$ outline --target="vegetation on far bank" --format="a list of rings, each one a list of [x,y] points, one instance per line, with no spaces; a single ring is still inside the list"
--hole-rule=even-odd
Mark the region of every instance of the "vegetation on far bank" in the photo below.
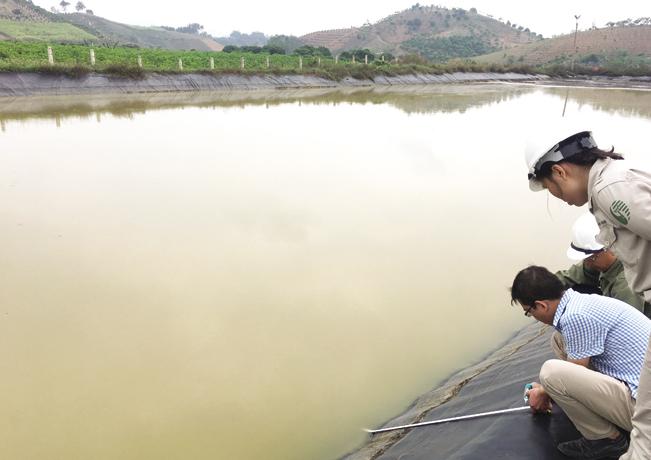
[[[356,50],[340,57],[338,62],[319,53],[302,55],[295,53],[291,55],[259,53],[152,50],[141,50],[125,47],[95,47],[51,44],[55,64],[48,64],[47,43],[0,41],[0,73],[23,73],[32,72],[77,77],[90,73],[101,73],[118,77],[143,79],[153,74],[177,74],[198,73],[210,75],[312,75],[338,81],[346,77],[372,80],[378,76],[395,76],[413,74],[440,74],[458,72],[479,72],[537,74],[544,74],[552,76],[570,76],[569,62],[551,63],[547,66],[536,67],[519,63],[507,64],[483,64],[467,60],[455,59],[443,64],[430,62],[422,56],[410,54],[394,60],[392,55],[385,55],[384,61],[371,54],[368,65],[363,64],[362,56],[367,56],[368,50]],[[651,60],[647,58],[624,56],[619,59],[608,59],[600,55],[577,58],[575,65],[575,73],[591,75],[651,75]],[[91,65],[90,52],[93,48],[96,64]],[[143,67],[137,66],[140,55]],[[211,57],[215,68],[211,69]],[[357,62],[351,61],[354,54]],[[303,67],[299,69],[299,58]],[[179,65],[179,59],[182,63],[182,70]],[[265,64],[268,57],[269,67]],[[593,64],[603,62],[600,66]]]

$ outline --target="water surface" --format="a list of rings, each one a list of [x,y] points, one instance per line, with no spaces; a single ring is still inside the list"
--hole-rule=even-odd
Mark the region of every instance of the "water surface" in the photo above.
[[[528,191],[522,148],[530,128],[548,117],[560,117],[567,96],[566,116],[584,119],[601,145],[613,145],[633,159],[650,159],[641,135],[650,129],[651,92],[542,88],[520,85],[471,85],[252,92],[0,99],[0,345],[1,443],[3,458],[128,459],[331,460],[347,453],[366,439],[360,428],[379,426],[454,371],[480,359],[528,323],[518,308],[510,306],[507,288],[518,270],[533,262],[555,270],[569,266],[565,253],[573,221],[584,211]]]

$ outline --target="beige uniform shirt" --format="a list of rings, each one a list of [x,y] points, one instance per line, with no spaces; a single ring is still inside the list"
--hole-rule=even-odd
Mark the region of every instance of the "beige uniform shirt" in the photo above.
[[[588,194],[590,210],[596,219],[600,230],[596,240],[605,247],[610,249],[624,265],[626,278],[632,291],[651,302],[651,166],[635,164],[627,160],[597,160],[589,172]]]

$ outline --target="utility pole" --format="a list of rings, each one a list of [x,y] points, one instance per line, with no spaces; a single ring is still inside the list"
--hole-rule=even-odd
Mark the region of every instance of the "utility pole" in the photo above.
[[[575,15],[576,23],[575,35],[574,40],[574,46],[572,56],[571,70],[573,73],[574,69],[574,66],[576,50],[576,43],[578,31],[578,19],[582,16],[578,15]]]

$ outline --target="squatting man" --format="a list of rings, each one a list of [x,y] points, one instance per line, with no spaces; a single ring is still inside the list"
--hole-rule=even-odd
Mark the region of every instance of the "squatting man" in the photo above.
[[[552,347],[558,358],[546,361],[540,369],[540,384],[534,382],[527,394],[533,412],[549,412],[552,408],[552,399],[560,406],[583,436],[579,439],[559,444],[558,449],[567,457],[599,459],[623,455],[628,449],[628,441],[618,428],[631,431],[641,368],[651,332],[651,322],[640,311],[617,299],[596,295],[582,294],[564,287],[558,277],[543,267],[531,266],[519,272],[515,278],[511,290],[512,303],[520,305],[527,316],[554,327],[559,333],[552,341]]]

